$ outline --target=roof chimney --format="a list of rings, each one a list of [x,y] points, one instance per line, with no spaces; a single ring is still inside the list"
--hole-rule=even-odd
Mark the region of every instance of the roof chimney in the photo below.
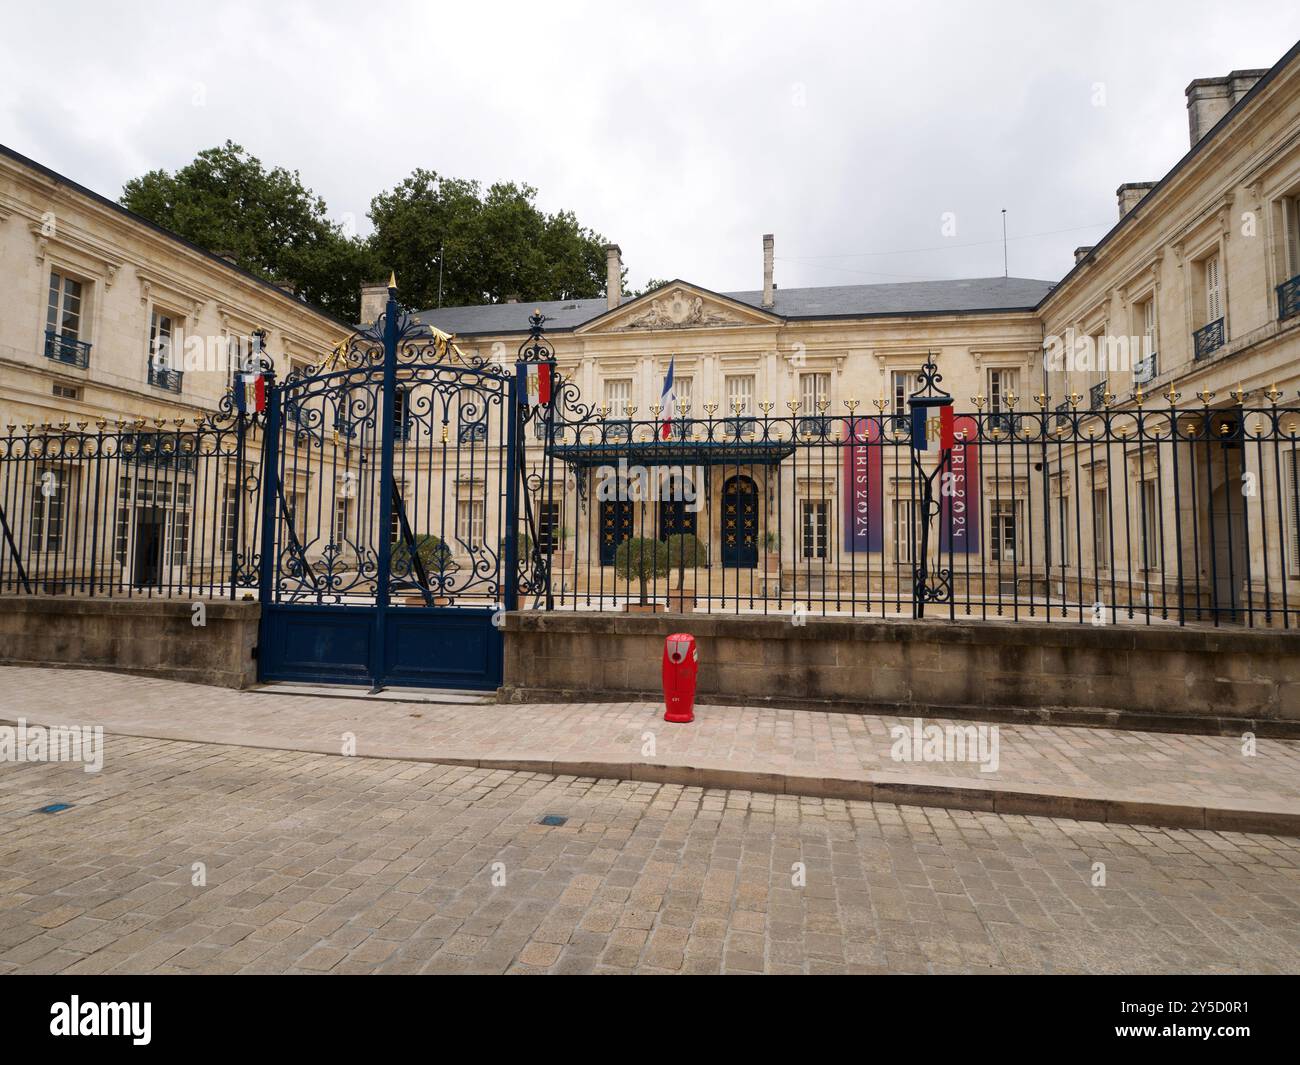
[[[388,286],[386,282],[363,284],[360,288],[360,324],[369,325],[377,321],[384,311],[388,297]]]
[[[769,309],[774,307],[775,294],[774,273],[774,234],[765,234],[762,239],[763,245],[763,291],[762,306]]]
[[[1120,220],[1155,186],[1156,182],[1145,182],[1141,183],[1126,183],[1118,187],[1117,194],[1119,216]]]
[[[1267,72],[1266,68],[1233,71],[1225,77],[1196,79],[1190,83],[1185,91],[1187,98],[1190,144],[1194,147]]]
[[[609,310],[615,309],[620,305],[622,296],[621,283],[622,266],[621,259],[621,249],[616,243],[605,244],[604,248],[607,258],[607,305]]]
[[[1074,253],[1076,265],[1081,262],[1093,251],[1095,246],[1080,246],[1075,249]]]

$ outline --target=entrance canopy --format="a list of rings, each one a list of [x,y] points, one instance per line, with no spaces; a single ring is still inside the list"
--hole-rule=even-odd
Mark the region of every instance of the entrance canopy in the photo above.
[[[646,467],[665,466],[697,466],[778,465],[794,453],[796,444],[790,441],[745,442],[741,441],[687,441],[671,440],[625,441],[584,444],[553,444],[546,449],[549,454],[579,468],[610,465],[615,467],[621,461]]]

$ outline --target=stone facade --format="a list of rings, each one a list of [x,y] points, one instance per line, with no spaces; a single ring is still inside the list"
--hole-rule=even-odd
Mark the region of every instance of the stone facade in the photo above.
[[[195,247],[30,160],[0,148],[0,342],[0,431],[11,425],[145,418],[193,419],[212,413],[231,381],[231,354],[247,348],[253,329],[267,330],[266,349],[282,375],[294,366],[312,364],[349,332],[348,327],[216,256]]]

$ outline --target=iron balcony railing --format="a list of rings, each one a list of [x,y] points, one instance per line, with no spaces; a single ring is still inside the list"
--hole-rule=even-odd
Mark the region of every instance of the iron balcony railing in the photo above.
[[[1225,342],[1225,319],[1221,317],[1209,323],[1194,333],[1194,356],[1197,360],[1206,357],[1223,346]]]
[[[1105,399],[1107,392],[1108,382],[1104,380],[1091,386],[1089,392],[1089,401],[1092,409],[1099,410],[1105,407]]]
[[[150,386],[178,394],[182,392],[183,375],[182,371],[159,365],[151,361],[149,365],[147,379]]]
[[[1134,363],[1133,372],[1133,379],[1135,384],[1144,384],[1154,379],[1158,374],[1158,356],[1156,352],[1152,353]]]
[[[53,330],[46,330],[45,353],[46,357],[62,363],[84,369],[88,367],[91,344],[73,337],[65,336]]]
[[[1279,319],[1283,320],[1300,314],[1300,274],[1277,286],[1279,310]]]

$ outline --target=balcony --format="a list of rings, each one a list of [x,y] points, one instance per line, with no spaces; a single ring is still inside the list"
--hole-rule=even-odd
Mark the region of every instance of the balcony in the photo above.
[[[1158,360],[1156,351],[1135,362],[1133,368],[1133,375],[1134,383],[1139,385],[1153,380],[1158,374]]]
[[[1093,410],[1102,410],[1105,406],[1105,398],[1107,390],[1108,382],[1104,380],[1090,387],[1089,394],[1089,407]]]
[[[1207,357],[1215,351],[1223,346],[1225,342],[1225,319],[1221,317],[1198,330],[1193,334],[1194,344],[1194,356],[1197,360]]]
[[[91,344],[72,337],[63,336],[52,330],[46,330],[45,356],[49,358],[71,366],[84,369],[88,367]]]
[[[1278,317],[1283,320],[1300,314],[1300,274],[1277,286],[1279,308]]]
[[[179,394],[182,390],[183,372],[158,365],[151,361],[148,368],[148,384],[153,387],[162,389]]]
[[[1067,400],[1057,404],[1055,408],[1055,427],[1063,429],[1069,425],[1071,421],[1071,413],[1072,409],[1069,401]]]

